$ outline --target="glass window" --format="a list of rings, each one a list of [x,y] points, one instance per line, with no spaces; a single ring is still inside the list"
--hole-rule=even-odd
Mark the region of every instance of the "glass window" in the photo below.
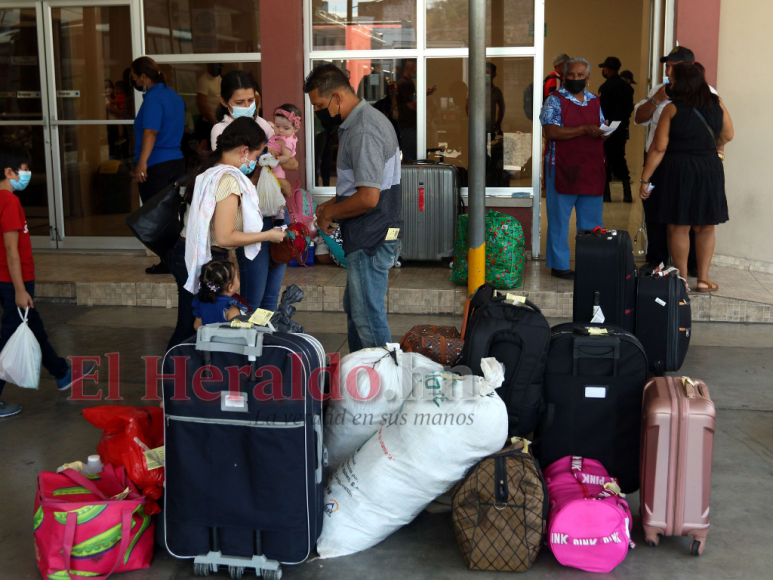
[[[409,49],[417,47],[416,32],[416,0],[312,0],[312,50],[366,50]]]
[[[29,151],[31,158],[31,167],[32,175],[30,183],[19,197],[25,213],[29,230],[31,235],[46,236],[50,235],[50,227],[47,188],[48,174],[47,176],[45,153],[47,145],[44,138],[42,126],[7,126],[0,126],[0,140],[17,144]]]
[[[30,9],[12,9],[0,10],[0,33],[3,39],[3,57],[0,61],[0,119],[5,120],[30,119],[42,119],[42,113],[40,75],[40,65],[38,57],[38,43],[36,13],[34,8]]]
[[[130,212],[139,207],[139,193],[133,173],[134,152],[126,138],[131,126],[115,125],[58,126],[62,175],[62,208],[66,236],[132,236],[125,223],[125,219]]]
[[[198,54],[221,53],[245,53],[260,52],[260,21],[259,0],[143,0],[144,10],[146,54]]]
[[[210,137],[213,121],[217,122],[216,116],[219,103],[222,76],[232,70],[242,69],[252,76],[260,94],[261,80],[261,63],[251,63],[194,63],[158,64],[167,78],[168,86],[177,92],[182,98],[185,104],[185,125],[182,151],[190,166],[195,165],[201,154],[209,150]],[[259,115],[264,115],[258,102]]]
[[[534,0],[488,0],[487,5],[487,22],[486,47],[534,47]],[[468,0],[427,0],[426,27],[427,28],[427,48],[448,48],[469,47],[469,29]]]
[[[132,60],[132,50],[129,6],[112,6],[108,7],[81,7],[51,8],[52,19],[55,73],[56,104],[59,120],[98,120],[134,118],[133,112],[125,107],[130,87],[128,70]]]
[[[533,58],[490,58],[487,64],[487,73],[492,77],[487,86],[486,113],[487,156],[486,169],[486,186],[491,187],[531,187],[532,147]],[[437,89],[427,100],[427,148],[429,157],[459,167],[463,187],[467,185],[469,119],[468,94],[468,62],[466,58],[431,58],[426,60],[428,85]]]
[[[401,59],[361,59],[359,60],[342,60],[328,61],[316,60],[311,63],[313,67],[331,62],[343,70],[350,79],[351,84],[357,95],[382,112],[390,119],[399,136],[398,117],[398,81],[406,63]],[[325,130],[315,116],[315,134],[314,143],[315,175],[313,183],[317,186],[336,186],[336,160],[338,148],[338,129]],[[413,123],[413,151],[416,146],[416,119],[414,110]]]

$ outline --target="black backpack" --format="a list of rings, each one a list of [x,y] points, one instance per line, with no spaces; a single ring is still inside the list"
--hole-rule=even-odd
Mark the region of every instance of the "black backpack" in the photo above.
[[[528,300],[517,297],[524,302],[514,304],[503,296],[496,296],[493,285],[486,283],[477,290],[470,302],[469,317],[459,364],[469,367],[474,375],[482,376],[481,359],[494,356],[505,368],[504,384],[496,391],[508,408],[510,434],[523,437],[529,435],[536,427],[544,405],[542,394],[543,375],[551,334],[549,324],[538,307]]]

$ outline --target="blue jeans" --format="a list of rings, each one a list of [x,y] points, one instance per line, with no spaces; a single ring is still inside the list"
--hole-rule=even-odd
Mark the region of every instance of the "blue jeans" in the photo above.
[[[69,365],[67,361],[59,356],[49,342],[42,320],[39,315],[37,309],[31,308],[28,314],[28,325],[40,344],[42,355],[42,365],[57,379],[63,379],[69,371]],[[0,333],[0,351],[2,349],[21,323],[22,319],[19,315],[15,301],[15,290],[13,284],[9,282],[0,282],[0,306],[2,306],[3,312]],[[34,299],[35,281],[24,282],[27,293]],[[5,385],[5,381],[0,380],[0,396]]]
[[[177,323],[173,334],[167,346],[167,350],[182,343],[195,334],[194,325],[195,320],[192,303],[195,296],[184,287],[188,277],[188,272],[185,260],[185,242],[179,239],[166,256],[167,262],[175,279],[178,290],[178,300]],[[228,252],[220,252],[212,250],[212,260],[228,260]]]
[[[576,195],[562,194],[558,193],[555,187],[555,167],[550,167],[549,158],[545,158],[546,173],[545,177],[546,191],[546,203],[548,219],[546,258],[547,267],[562,271],[570,269],[570,251],[568,242],[569,230],[569,223],[573,207],[576,211],[576,229],[592,229],[598,226],[603,226],[603,196]]]
[[[401,240],[384,242],[373,256],[368,255],[363,249],[347,254],[347,283],[343,300],[344,309],[347,314],[348,334],[348,342],[351,353],[365,348],[382,347],[392,340],[387,320],[385,298],[388,285],[388,272],[395,264],[401,252]]]
[[[270,242],[262,242],[259,254],[252,260],[247,259],[243,248],[236,248],[236,254],[239,266],[241,286],[240,293],[249,305],[251,310],[259,308],[271,311],[276,311],[284,275],[287,265],[280,264],[272,266],[270,258]],[[266,231],[274,227],[274,217],[265,217],[262,231]],[[283,223],[289,223],[288,215]]]

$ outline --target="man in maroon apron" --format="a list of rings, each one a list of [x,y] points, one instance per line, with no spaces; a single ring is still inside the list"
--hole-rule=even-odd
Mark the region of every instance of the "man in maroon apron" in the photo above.
[[[564,70],[564,85],[545,100],[540,117],[545,136],[548,140],[548,149],[545,161],[546,200],[548,223],[546,261],[554,276],[564,279],[574,279],[574,273],[570,268],[570,252],[568,243],[569,225],[572,209],[575,208],[577,229],[592,229],[597,226],[602,226],[603,194],[606,181],[606,166],[602,135],[603,131],[599,128],[605,121],[598,97],[585,89],[590,76],[590,65],[586,59],[574,58],[566,62]]]

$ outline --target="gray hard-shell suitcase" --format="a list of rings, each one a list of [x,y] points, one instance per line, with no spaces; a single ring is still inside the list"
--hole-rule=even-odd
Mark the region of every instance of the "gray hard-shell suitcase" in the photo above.
[[[456,166],[423,160],[402,166],[401,182],[402,196],[402,216],[403,226],[401,259],[408,260],[434,261],[453,257],[454,247],[454,239],[459,203],[461,202],[458,176]]]
[[[315,546],[322,527],[324,452],[321,390],[325,353],[320,343],[310,335],[267,331],[264,327],[234,328],[225,323],[199,327],[197,336],[171,349],[164,358],[165,467],[164,538],[168,552],[178,558],[194,558],[194,574],[205,575],[227,566],[233,578],[241,577],[246,568],[269,580],[281,578],[281,564],[296,564],[306,560]]]

